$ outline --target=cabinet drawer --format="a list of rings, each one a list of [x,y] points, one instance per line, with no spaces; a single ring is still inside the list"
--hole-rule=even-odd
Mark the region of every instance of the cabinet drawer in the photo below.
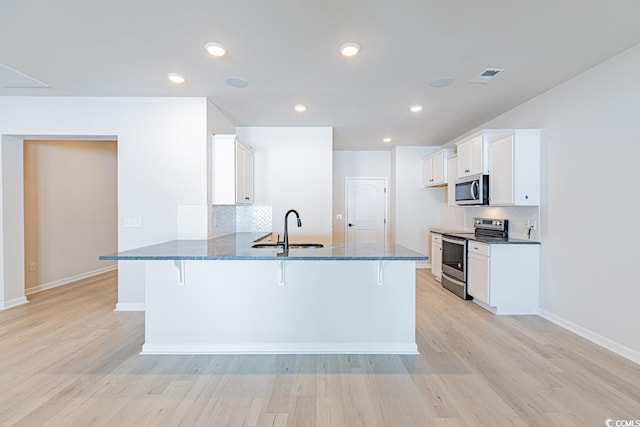
[[[468,243],[468,252],[486,256],[490,256],[490,246],[487,244],[478,242],[471,240]]]
[[[432,242],[442,243],[442,236],[441,234],[433,233],[432,234]]]

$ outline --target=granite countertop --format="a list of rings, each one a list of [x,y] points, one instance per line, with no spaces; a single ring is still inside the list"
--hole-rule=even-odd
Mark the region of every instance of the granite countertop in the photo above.
[[[434,230],[429,230],[433,233],[450,236],[483,243],[490,244],[540,244],[540,241],[515,238],[506,238],[482,236],[476,236],[473,232],[453,230],[448,230],[436,229]]]
[[[244,233],[240,232],[208,240],[176,240],[99,257],[100,260],[282,260],[356,260],[365,261],[369,260],[400,261],[425,261],[428,257],[396,244],[361,244],[357,245],[335,244],[324,244],[324,248],[310,249],[290,249],[287,257],[276,255],[283,252],[281,247],[256,249],[251,247],[255,241],[265,238],[271,233]],[[291,244],[297,243],[292,240]]]

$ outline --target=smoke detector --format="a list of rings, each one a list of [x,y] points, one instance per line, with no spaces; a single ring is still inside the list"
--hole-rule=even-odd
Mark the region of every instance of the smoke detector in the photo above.
[[[470,80],[469,83],[473,83],[486,84],[488,83],[499,74],[503,72],[505,69],[493,68],[487,68],[481,73]]]

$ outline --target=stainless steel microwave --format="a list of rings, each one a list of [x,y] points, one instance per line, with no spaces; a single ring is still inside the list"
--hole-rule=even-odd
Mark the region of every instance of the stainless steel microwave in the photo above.
[[[489,175],[479,174],[457,179],[455,186],[455,194],[456,204],[461,205],[489,205]]]

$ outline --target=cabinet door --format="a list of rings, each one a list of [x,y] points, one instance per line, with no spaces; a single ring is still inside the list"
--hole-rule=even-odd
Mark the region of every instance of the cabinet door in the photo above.
[[[432,233],[431,263],[432,265],[432,274],[437,278],[435,279],[441,280],[442,270],[442,236],[436,233]]]
[[[445,182],[444,152],[440,152],[432,157],[432,180],[433,178],[432,184],[441,184]]]
[[[490,173],[489,184],[490,188],[489,193],[491,205],[510,205],[514,204],[514,181],[513,144],[514,140],[512,134],[491,141],[489,148],[489,161]]]
[[[254,202],[254,153],[246,149],[245,154],[245,170],[244,189],[245,187],[244,195],[244,199],[246,203],[253,204]]]
[[[245,156],[246,148],[237,142],[236,141],[235,148],[235,166],[236,164],[235,176],[236,184],[235,182],[236,203],[246,203],[245,196]]]
[[[423,161],[423,169],[424,177],[423,175],[424,185],[426,187],[431,186],[433,183],[433,158],[431,157],[426,157]]]
[[[483,173],[483,135],[478,136],[473,138],[469,143],[469,156],[467,174],[472,175]]]
[[[475,253],[469,251],[468,259],[467,293],[477,299],[489,305],[490,305],[490,288],[489,290],[490,278],[489,257]]]
[[[458,145],[457,168],[458,173],[457,174],[458,178],[464,177],[470,174],[470,146],[469,142],[468,142]]]

